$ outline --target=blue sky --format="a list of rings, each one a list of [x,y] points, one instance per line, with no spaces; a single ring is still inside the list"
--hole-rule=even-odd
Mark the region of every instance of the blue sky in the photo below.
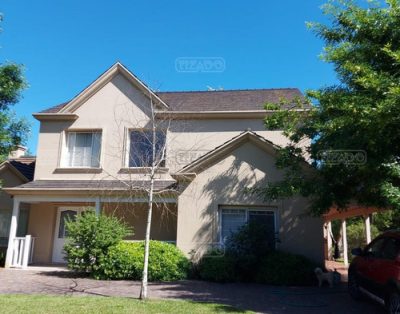
[[[318,59],[324,45],[305,25],[306,21],[327,21],[320,10],[323,0],[249,1],[203,0],[177,1],[154,0],[150,1],[115,0],[111,1],[45,0],[3,0],[0,9],[4,16],[3,31],[0,35],[0,62],[11,61],[24,64],[26,77],[30,86],[23,94],[23,99],[14,107],[18,115],[27,117],[32,124],[32,132],[28,142],[29,149],[35,154],[39,123],[31,117],[32,113],[70,99],[90,83],[116,61],[120,61],[145,82],[160,90],[206,90],[208,86],[227,89],[297,87],[302,91],[336,83],[336,78],[331,66]],[[225,59],[225,71],[217,73],[184,73],[176,71],[175,60],[181,57],[219,57]]]

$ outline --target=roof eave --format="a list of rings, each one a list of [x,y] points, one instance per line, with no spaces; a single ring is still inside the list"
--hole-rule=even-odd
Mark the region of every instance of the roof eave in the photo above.
[[[252,141],[256,144],[261,145],[266,151],[266,146],[271,150],[275,151],[280,147],[265,139],[251,131],[245,131],[245,132],[225,143],[219,147],[202,156],[190,164],[186,166],[177,172],[177,174],[183,175],[186,173],[193,173],[197,174],[206,168],[216,160],[219,160],[221,156],[224,156],[231,152],[241,145],[246,141]]]
[[[14,173],[17,177],[21,179],[21,181],[26,183],[30,181],[29,179],[16,168],[8,161],[6,161],[1,164],[0,165],[0,171],[1,171],[6,168],[10,169],[10,171]],[[2,188],[2,190],[5,190],[7,188]]]
[[[69,121],[67,120],[73,121],[77,119],[78,119],[79,116],[77,114],[69,113],[35,113],[34,112],[33,117],[39,121],[46,121],[50,120],[57,121]]]
[[[15,196],[16,195],[88,195],[88,193],[95,195],[102,195],[106,197],[111,196],[106,193],[108,192],[113,194],[122,195],[134,192],[135,195],[147,195],[146,189],[138,189],[132,190],[117,188],[87,188],[83,189],[69,188],[21,188],[16,187],[12,188],[3,188],[2,190],[11,195]],[[160,194],[174,194],[173,191],[168,190]],[[157,193],[163,192],[162,188],[160,191],[156,190]]]

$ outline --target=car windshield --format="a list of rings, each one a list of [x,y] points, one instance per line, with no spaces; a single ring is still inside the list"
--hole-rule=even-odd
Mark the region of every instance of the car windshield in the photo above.
[[[383,255],[382,257],[386,259],[394,260],[399,254],[400,250],[400,240],[395,238],[388,238],[385,244],[382,254]]]
[[[366,255],[371,257],[375,257],[379,258],[382,257],[382,252],[384,242],[385,244],[385,239],[383,238],[379,238],[375,240],[372,243],[366,247],[365,252]]]

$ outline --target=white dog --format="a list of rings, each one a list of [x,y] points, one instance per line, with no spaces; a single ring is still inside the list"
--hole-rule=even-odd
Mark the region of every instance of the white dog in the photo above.
[[[323,272],[321,268],[317,267],[318,268],[315,268],[314,272],[317,277],[319,285],[319,287],[321,287],[324,281],[328,283],[331,288],[333,287],[333,283],[334,279],[333,276],[333,272]]]

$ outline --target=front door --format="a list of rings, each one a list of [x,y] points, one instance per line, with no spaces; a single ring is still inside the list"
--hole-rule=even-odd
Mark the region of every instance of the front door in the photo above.
[[[75,220],[77,215],[85,209],[76,207],[60,207],[57,211],[56,227],[55,229],[53,249],[53,254],[52,259],[53,263],[64,263],[66,262],[64,258],[65,256],[63,249],[64,244],[67,236],[66,224],[65,222],[69,220]]]

